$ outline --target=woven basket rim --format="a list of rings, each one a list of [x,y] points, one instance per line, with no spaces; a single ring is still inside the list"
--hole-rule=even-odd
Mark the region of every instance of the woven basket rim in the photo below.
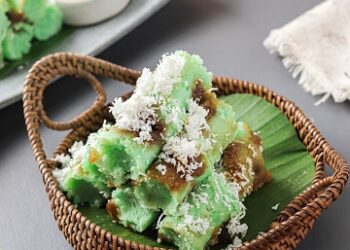
[[[68,242],[77,249],[85,248],[118,249],[118,247],[129,249],[159,249],[161,248],[147,246],[130,241],[111,233],[90,221],[65,197],[52,173],[52,169],[56,167],[58,163],[46,157],[38,125],[43,124],[53,130],[71,130],[58,146],[54,154],[63,153],[78,138],[84,137],[101,126],[106,110],[106,94],[101,84],[95,76],[101,76],[125,82],[134,85],[141,72],[133,70],[95,58],[71,53],[57,53],[45,57],[33,65],[27,76],[24,88],[23,101],[24,114],[29,138],[42,175],[53,213],[58,224]],[[261,85],[231,78],[215,76],[212,82],[218,90],[218,94],[223,95],[233,93],[249,93],[260,97],[271,103],[283,112],[295,128],[300,138],[315,162],[315,175],[311,186],[298,195],[277,217],[271,225],[271,229],[250,242],[245,242],[240,249],[293,249],[307,234],[322,211],[329,207],[331,203],[337,199],[343,190],[349,176],[349,165],[332,147],[324,138],[312,123],[294,103]],[[46,114],[43,103],[44,91],[50,82],[58,75],[69,75],[84,78],[90,83],[97,93],[98,97],[90,108],[77,117],[68,122],[60,122],[52,121]],[[325,162],[333,171],[332,176],[325,176]]]

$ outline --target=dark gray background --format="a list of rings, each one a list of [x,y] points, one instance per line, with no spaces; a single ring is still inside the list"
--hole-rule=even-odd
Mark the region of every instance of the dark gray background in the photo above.
[[[182,49],[201,55],[209,69],[216,74],[235,77],[261,83],[296,102],[314,122],[323,134],[336,149],[349,161],[350,135],[350,102],[336,104],[331,100],[317,107],[312,104],[319,99],[305,92],[289,74],[277,56],[270,56],[261,44],[270,30],[281,26],[320,2],[316,0],[267,0],[263,1],[245,0],[228,1],[178,0],[172,2],[148,21],[117,43],[102,53],[99,57],[131,68],[140,69],[145,66],[153,68],[162,53]],[[28,141],[23,119],[21,102],[0,111],[0,231],[0,248],[7,250],[38,249],[71,249],[58,229],[51,213],[46,193]],[[350,191],[348,186],[340,199],[336,202],[319,218],[314,228],[298,249],[302,250],[311,249],[350,249],[350,228],[349,203]],[[72,78],[64,78],[52,85],[47,92],[46,99],[49,115],[58,120],[66,120],[81,112],[93,101],[95,95],[86,83]],[[126,91],[130,87],[108,80],[102,80],[110,99]],[[46,147],[50,153],[63,134],[42,129]]]

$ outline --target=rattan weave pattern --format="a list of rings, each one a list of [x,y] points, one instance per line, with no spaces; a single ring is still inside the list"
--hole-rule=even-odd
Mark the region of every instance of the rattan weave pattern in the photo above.
[[[57,182],[51,171],[59,164],[46,156],[40,134],[39,127],[41,123],[54,130],[70,130],[68,134],[58,146],[54,154],[66,152],[75,140],[83,139],[90,133],[98,129],[108,114],[105,91],[96,76],[106,77],[134,85],[141,73],[96,58],[69,53],[58,53],[43,58],[34,65],[29,72],[26,79],[23,98],[24,114],[29,138],[42,175],[53,213],[59,227],[70,244],[76,249],[140,249],[155,250],[160,249],[128,241],[109,232],[90,221],[79,212],[60,190]],[[271,229],[250,242],[245,242],[241,249],[294,249],[297,245],[307,234],[320,214],[341,194],[350,174],[347,162],[330,146],[317,129],[295,104],[274,92],[260,85],[244,81],[223,77],[215,77],[213,81],[219,95],[224,95],[232,93],[250,93],[261,97],[273,104],[285,114],[298,132],[300,138],[315,161],[316,172],[312,185],[299,195],[282,211],[271,225]],[[92,85],[98,95],[92,106],[80,115],[72,120],[64,123],[52,121],[46,114],[43,103],[44,91],[52,79],[60,75],[69,75],[84,78]],[[333,171],[331,176],[326,176],[324,169],[326,163]]]

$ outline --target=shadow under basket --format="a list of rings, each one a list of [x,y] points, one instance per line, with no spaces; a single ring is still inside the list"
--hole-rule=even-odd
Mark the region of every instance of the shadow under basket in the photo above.
[[[51,129],[60,131],[67,130],[68,134],[57,147],[54,155],[64,153],[77,140],[84,138],[90,133],[101,127],[103,120],[109,118],[108,108],[105,91],[95,76],[100,76],[113,79],[134,85],[141,73],[96,58],[68,53],[58,53],[43,58],[34,65],[27,76],[23,94],[24,115],[30,141],[41,172],[54,216],[60,229],[70,244],[76,249],[144,249],[155,250],[160,248],[142,245],[136,242],[132,242],[110,232],[93,223],[88,219],[70,202],[59,188],[59,184],[53,176],[51,171],[59,164],[47,157],[44,150],[39,127],[41,123]],[[213,83],[217,90],[218,95],[226,95],[234,93],[249,93],[260,97],[271,103],[284,113],[296,130],[300,138],[315,162],[315,174],[312,185],[291,201],[271,224],[269,231],[246,243],[238,249],[294,249],[307,234],[313,226],[315,221],[326,208],[339,197],[349,177],[349,167],[347,163],[332,147],[323,137],[317,129],[296,105],[292,102],[265,87],[250,82],[223,77],[214,77]],[[96,91],[98,96],[90,108],[77,117],[67,122],[54,122],[46,114],[43,104],[44,90],[55,77],[63,75],[68,75],[86,79]],[[327,176],[325,172],[325,164],[329,165],[333,172],[331,176]]]

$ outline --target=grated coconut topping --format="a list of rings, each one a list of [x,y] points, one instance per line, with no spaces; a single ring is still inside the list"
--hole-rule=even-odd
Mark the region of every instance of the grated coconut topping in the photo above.
[[[141,77],[137,80],[137,84],[134,93],[130,98],[123,102],[121,98],[116,98],[110,110],[116,121],[116,125],[118,128],[139,133],[138,137],[133,139],[138,143],[143,144],[147,141],[152,140],[151,131],[152,133],[152,127],[157,121],[159,119],[158,112],[165,104],[165,98],[171,94],[174,84],[179,81],[185,61],[183,57],[177,54],[165,54],[162,58],[154,72],[146,68],[142,72]]]
[[[177,230],[186,230],[191,231],[195,233],[201,234],[205,234],[210,226],[210,218],[203,217],[197,218],[190,214],[190,211],[199,207],[205,206],[208,211],[212,211],[216,207],[209,200],[209,195],[205,190],[208,184],[202,184],[197,187],[197,192],[191,192],[190,196],[179,206],[177,216],[183,216],[183,222],[177,225]],[[216,190],[212,198],[217,202],[223,201],[224,204],[230,212],[233,217],[227,226],[230,227],[229,231],[235,236],[240,235],[243,237],[248,227],[244,224],[242,226],[239,222],[245,215],[245,208],[243,204],[239,199],[237,187],[237,184],[232,184],[228,181],[229,189],[222,190],[227,186],[221,184],[222,180],[226,182],[225,178],[223,174],[214,172],[213,174],[217,177],[212,179],[213,189]],[[237,211],[236,207],[232,205],[232,198],[235,196],[239,210]],[[192,199],[193,203],[194,204],[190,204],[187,199]]]
[[[193,216],[188,214],[185,214],[184,218],[184,222],[178,225],[178,226],[181,230],[182,227],[183,229],[187,228],[192,231],[192,232],[201,234],[205,234],[209,227],[209,223],[208,220],[201,218],[193,218]]]
[[[207,123],[206,118],[208,111],[199,105],[195,100],[191,99],[189,102],[189,106],[184,125],[184,129],[180,135],[168,138],[158,158],[177,167],[176,168],[177,172],[181,174],[181,178],[185,178],[186,181],[192,181],[193,179],[192,175],[195,171],[197,169],[202,167],[202,162],[199,162],[195,159],[203,153],[211,148],[213,140],[211,137],[205,137],[203,134],[204,131],[209,131],[210,129]]]
[[[85,152],[85,147],[83,142],[81,141],[77,141],[70,147],[68,151],[71,155],[63,154],[57,155],[52,159],[59,162],[62,164],[62,168],[60,169],[57,168],[53,170],[53,176],[57,179],[59,183],[62,183],[65,179],[68,173],[72,166],[74,166],[82,161],[84,152]]]
[[[280,203],[276,203],[275,205],[270,208],[274,211],[277,211],[280,205]]]
[[[208,130],[209,130],[209,127],[206,118],[209,112],[209,110],[205,109],[192,99],[190,100],[189,101],[189,108],[187,118],[187,122],[185,125],[186,137],[192,140],[198,139],[199,138],[203,136],[203,131]]]
[[[167,167],[166,166],[162,164],[158,164],[156,167],[157,170],[163,175],[165,175],[167,171]]]
[[[246,223],[242,224],[241,225],[240,220],[242,217],[233,217],[226,226],[228,232],[233,240],[232,244],[228,245],[226,249],[230,249],[235,248],[242,246],[242,241],[241,239],[245,236],[248,229],[248,227]]]

